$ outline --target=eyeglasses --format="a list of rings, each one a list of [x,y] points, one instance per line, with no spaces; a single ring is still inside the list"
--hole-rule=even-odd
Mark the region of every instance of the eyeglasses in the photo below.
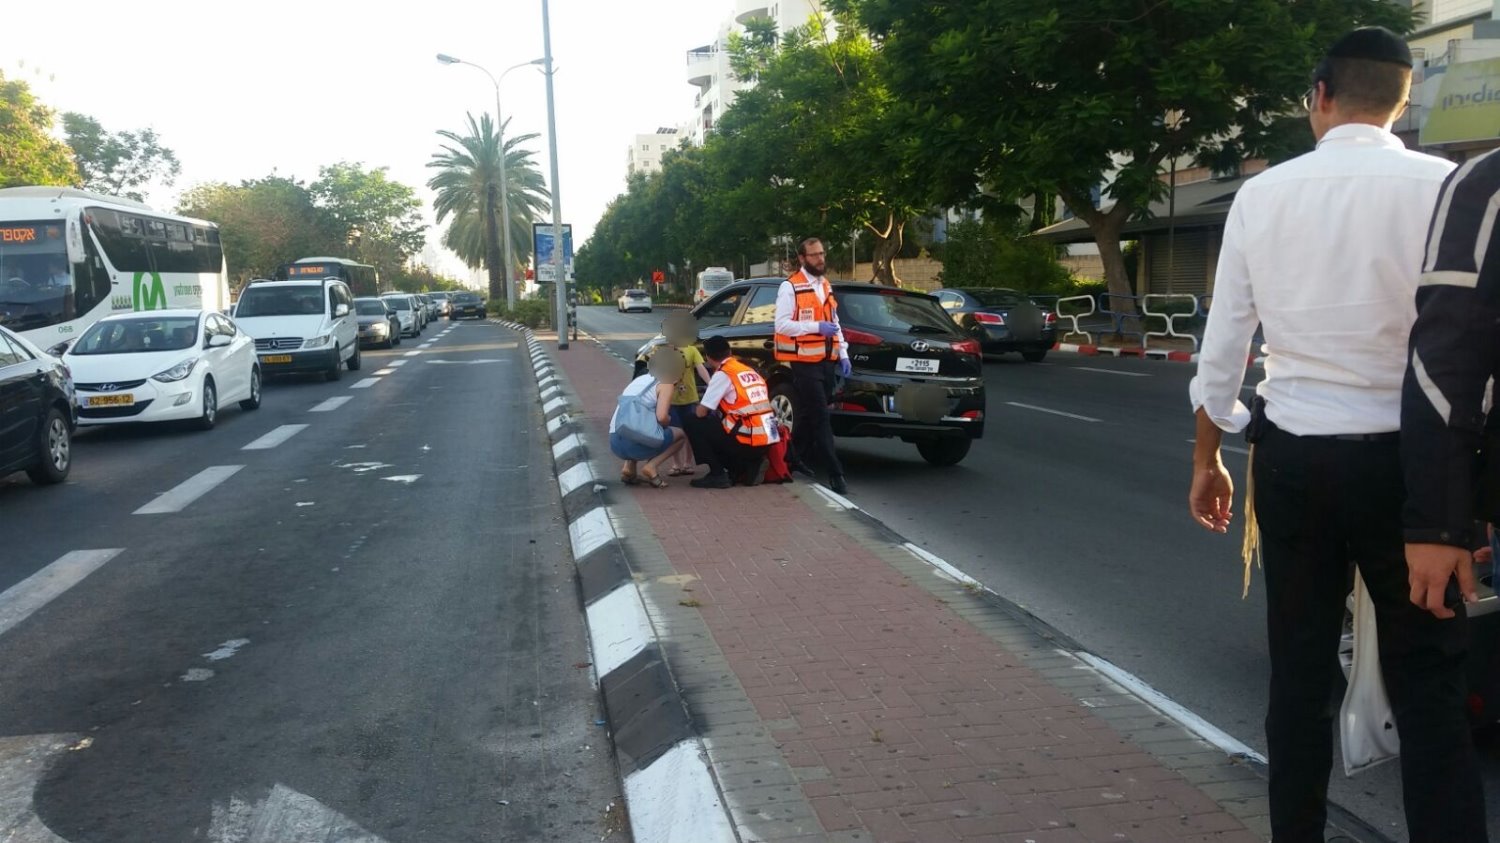
[[[1314,99],[1317,93],[1317,85],[1315,82],[1302,96],[1300,102],[1305,113],[1312,114]]]
[[[817,252],[810,252],[804,253],[804,257],[822,257],[826,255],[826,252],[822,251]]]

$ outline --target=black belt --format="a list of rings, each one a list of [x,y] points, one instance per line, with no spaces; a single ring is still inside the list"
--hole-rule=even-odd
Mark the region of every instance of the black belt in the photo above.
[[[1399,431],[1374,433],[1318,435],[1297,436],[1280,428],[1265,415],[1265,400],[1257,395],[1252,404],[1252,419],[1246,430],[1246,440],[1253,444],[1268,434],[1273,432],[1306,440],[1375,443],[1391,443],[1398,442],[1400,437]]]
[[[1316,440],[1328,440],[1358,442],[1395,442],[1399,440],[1400,432],[1384,432],[1382,433],[1321,435],[1310,435],[1301,438]]]

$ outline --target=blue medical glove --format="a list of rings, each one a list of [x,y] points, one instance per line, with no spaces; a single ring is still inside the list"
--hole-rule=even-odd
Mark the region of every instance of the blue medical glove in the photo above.
[[[852,370],[852,366],[851,362],[846,356],[838,360],[840,374],[845,378],[850,377]]]
[[[825,337],[832,337],[836,335],[838,331],[838,327],[835,323],[826,321],[818,322],[818,331],[821,336]]]

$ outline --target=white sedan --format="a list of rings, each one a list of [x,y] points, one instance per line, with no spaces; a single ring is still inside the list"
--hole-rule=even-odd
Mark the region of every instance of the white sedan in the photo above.
[[[622,313],[638,310],[642,310],[648,313],[652,312],[653,306],[652,299],[644,290],[632,289],[624,292],[617,300],[617,310]]]
[[[65,352],[64,359],[74,375],[81,425],[188,420],[204,431],[215,426],[220,406],[236,400],[245,411],[258,408],[261,401],[261,374],[253,340],[224,314],[198,310],[164,310],[112,315],[94,324]]]

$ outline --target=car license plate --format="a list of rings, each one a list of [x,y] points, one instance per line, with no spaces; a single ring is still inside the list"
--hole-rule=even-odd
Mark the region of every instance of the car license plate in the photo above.
[[[267,355],[260,358],[263,363],[276,364],[291,363],[293,358],[289,355]]]
[[[86,406],[91,407],[122,406],[131,406],[135,403],[133,394],[118,394],[114,395],[93,396],[86,399]]]
[[[896,371],[905,373],[924,374],[938,374],[940,361],[936,359],[908,358],[897,358]]]

